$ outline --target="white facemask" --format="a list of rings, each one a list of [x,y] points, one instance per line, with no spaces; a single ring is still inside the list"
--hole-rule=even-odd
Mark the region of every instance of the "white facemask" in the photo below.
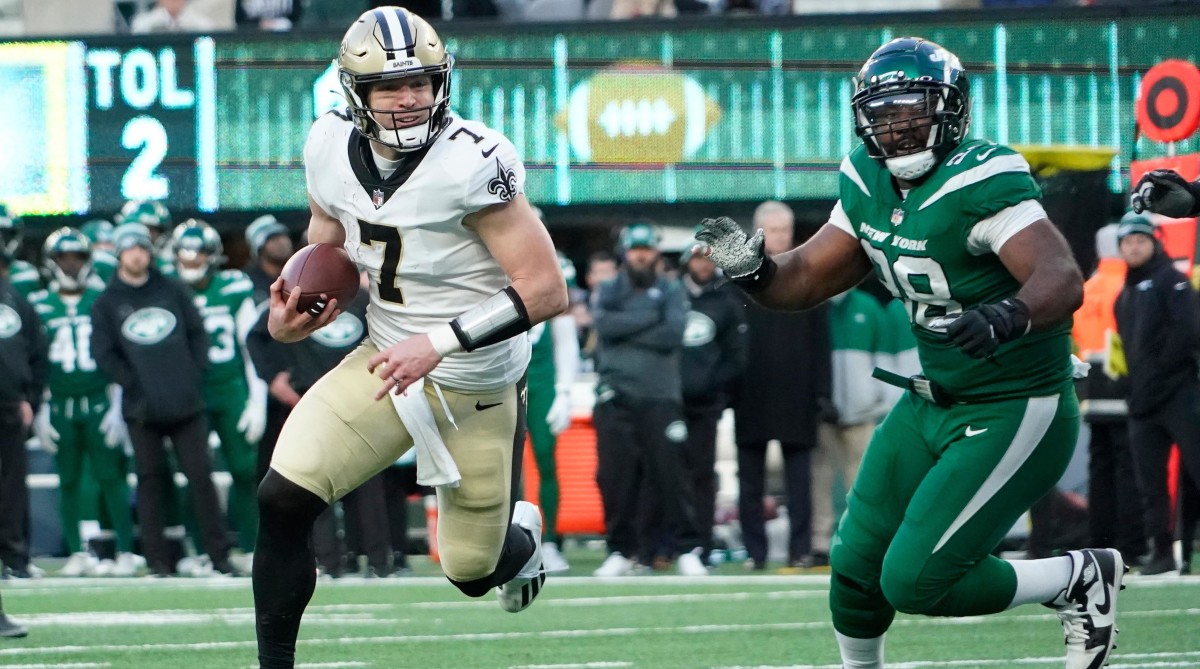
[[[186,268],[178,265],[177,269],[179,278],[186,283],[191,284],[196,284],[205,278],[208,270],[206,267],[192,268]]]
[[[399,129],[386,129],[376,121],[377,135],[379,141],[400,151],[410,151],[419,149],[426,143],[429,134],[431,119],[413,126]]]
[[[932,148],[921,152],[887,159],[885,162],[888,169],[896,178],[907,181],[915,180],[925,175],[937,162]]]

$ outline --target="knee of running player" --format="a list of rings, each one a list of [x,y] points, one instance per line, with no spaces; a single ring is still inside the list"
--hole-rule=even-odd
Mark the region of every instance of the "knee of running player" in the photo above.
[[[881,588],[889,603],[898,611],[909,614],[932,615],[938,603],[942,601],[949,592],[954,582],[935,576],[932,572],[931,565],[935,564],[928,556],[902,555],[892,550],[884,559],[880,581]]]

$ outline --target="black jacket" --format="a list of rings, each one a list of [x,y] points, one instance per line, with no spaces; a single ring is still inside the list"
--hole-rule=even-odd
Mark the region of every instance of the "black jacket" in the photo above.
[[[682,402],[682,396],[679,361],[687,315],[687,299],[680,283],[660,276],[654,285],[647,289],[635,289],[625,271],[621,271],[615,278],[600,285],[593,298],[593,326],[598,336],[597,369],[599,380],[597,388],[598,400],[605,401],[613,392],[618,398]]]
[[[690,298],[691,306],[683,339],[684,346],[681,358],[681,368],[683,395],[686,404],[699,405],[722,403],[726,400],[730,384],[739,378],[746,366],[746,318],[741,292],[723,280],[716,280],[703,285],[696,284],[685,276],[682,282]]]
[[[747,308],[748,342],[747,366],[738,397],[734,399],[736,438],[739,444],[777,439],[783,442],[810,447],[816,445],[816,431],[823,404],[828,404],[831,393],[832,357],[827,309],[824,305],[802,312],[773,311],[752,303]]]
[[[0,275],[0,406],[7,408],[14,407],[22,401],[28,401],[36,413],[40,404],[49,374],[48,346],[47,339],[38,315],[25,297],[13,287],[5,276]]]
[[[1197,296],[1184,274],[1175,269],[1169,257],[1160,249],[1144,266],[1128,270],[1124,287],[1118,296],[1114,308],[1118,333],[1121,338],[1129,372],[1127,399],[1130,417],[1140,417],[1154,413],[1184,385],[1197,383],[1197,345],[1200,341],[1200,308],[1197,303]]]
[[[360,344],[366,335],[366,312],[370,291],[360,290],[355,299],[335,321],[297,343],[282,343],[272,338],[268,328],[269,310],[265,310],[247,338],[247,348],[259,376],[269,385],[280,372],[288,372],[290,385],[301,396],[325,374],[339,364],[344,357]]]
[[[152,268],[145,284],[133,287],[115,275],[95,302],[92,313],[93,330],[91,340],[93,356],[101,370],[123,388],[123,412],[126,420],[153,423],[170,423],[190,417],[205,409],[203,397],[203,375],[206,367],[209,338],[200,315],[187,288],[181,283]]]

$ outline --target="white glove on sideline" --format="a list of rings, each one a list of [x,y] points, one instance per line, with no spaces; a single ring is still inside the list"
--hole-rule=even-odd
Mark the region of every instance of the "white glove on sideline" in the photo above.
[[[546,415],[546,421],[552,434],[557,435],[564,431],[571,424],[571,413],[572,405],[570,388],[556,388],[555,397]]]
[[[252,397],[247,402],[236,427],[252,445],[259,442],[265,430],[266,424],[266,403]]]
[[[50,418],[50,409],[49,404],[44,402],[35,417],[33,424],[33,431],[40,447],[44,451],[50,454],[56,454],[58,450],[57,441],[60,437],[59,433],[53,428]]]

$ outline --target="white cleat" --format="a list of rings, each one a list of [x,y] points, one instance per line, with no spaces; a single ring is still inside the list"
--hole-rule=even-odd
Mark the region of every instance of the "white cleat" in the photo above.
[[[680,554],[677,560],[677,568],[680,575],[687,576],[708,576],[709,573],[699,556],[703,549],[697,548],[690,552]]]
[[[599,568],[597,568],[592,574],[597,577],[617,577],[629,575],[634,571],[635,563],[631,560],[623,555],[619,552],[612,552],[606,559]]]
[[[570,565],[561,552],[555,542],[544,542],[542,545],[542,559],[546,573],[564,572],[570,570]]]
[[[1066,669],[1099,669],[1107,664],[1118,632],[1115,620],[1118,594],[1123,588],[1122,579],[1127,570],[1120,553],[1114,549],[1086,549],[1068,552],[1073,562],[1071,583],[1050,605],[1055,608],[1063,626],[1067,650]]]
[[[65,577],[82,577],[95,575],[98,565],[98,560],[90,554],[86,552],[76,552],[71,555],[60,570],[58,575]]]
[[[146,560],[140,555],[126,552],[118,553],[115,562],[108,573],[115,577],[131,577],[136,576],[140,569],[146,566]]]
[[[497,589],[497,596],[501,606],[506,611],[516,613],[528,608],[538,595],[545,581],[545,571],[543,567],[541,534],[542,522],[539,508],[528,501],[517,501],[511,522],[526,531],[534,542],[534,551],[525,565],[514,578]]]

